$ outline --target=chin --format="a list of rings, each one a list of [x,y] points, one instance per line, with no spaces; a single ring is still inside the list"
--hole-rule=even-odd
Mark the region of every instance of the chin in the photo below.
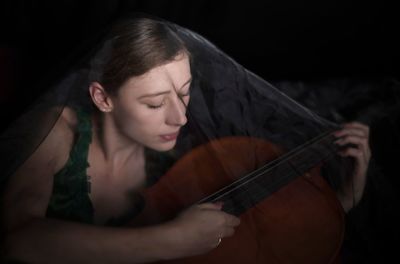
[[[152,145],[154,146],[149,146],[149,148],[153,149],[153,150],[161,152],[165,152],[170,150],[174,148],[176,144],[176,140],[173,141],[167,142],[166,142],[158,144]]]

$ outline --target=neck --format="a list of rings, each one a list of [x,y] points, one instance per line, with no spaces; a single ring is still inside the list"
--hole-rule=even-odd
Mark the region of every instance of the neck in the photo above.
[[[93,118],[93,143],[96,149],[98,149],[103,156],[105,161],[110,165],[119,167],[124,165],[130,158],[134,157],[138,157],[143,155],[144,150],[144,146],[132,140],[125,136],[120,132],[115,124],[114,119],[109,115],[99,114],[95,114]]]

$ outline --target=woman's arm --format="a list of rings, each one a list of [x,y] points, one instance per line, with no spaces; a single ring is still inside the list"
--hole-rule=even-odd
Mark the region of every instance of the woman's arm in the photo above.
[[[337,137],[336,144],[340,146],[348,146],[338,153],[343,157],[353,157],[355,161],[355,168],[352,177],[338,190],[338,197],[345,211],[347,212],[356,205],[357,205],[362,198],[365,186],[368,167],[371,156],[371,153],[369,145],[369,127],[358,122],[353,122],[344,124],[343,129],[336,132],[333,134]]]
[[[10,179],[3,195],[1,227],[5,236],[2,242],[3,254],[6,259],[17,260],[24,262],[32,263],[141,263],[193,255],[206,252],[217,246],[219,238],[232,235],[234,226],[238,225],[239,220],[235,217],[222,212],[220,205],[206,204],[193,207],[183,213],[173,221],[159,225],[145,228],[113,228],[94,226],[78,223],[45,218],[53,184],[53,175],[66,163],[73,138],[69,133],[65,123],[61,120],[41,145]]]
[[[173,221],[160,225],[144,228],[114,228],[100,227],[44,218],[32,218],[23,225],[8,233],[5,243],[6,259],[16,260],[33,263],[143,263],[176,258],[204,253],[216,247],[220,237],[226,237],[233,234],[233,227],[238,224],[238,220],[220,211],[218,206],[211,204],[205,204],[190,209],[184,215]]]

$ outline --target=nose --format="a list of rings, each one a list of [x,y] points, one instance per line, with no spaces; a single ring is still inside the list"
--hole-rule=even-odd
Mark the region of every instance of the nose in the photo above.
[[[187,122],[186,111],[187,107],[184,102],[181,98],[178,97],[174,99],[176,100],[171,101],[170,107],[168,110],[166,121],[168,125],[177,126],[182,126],[186,124]]]

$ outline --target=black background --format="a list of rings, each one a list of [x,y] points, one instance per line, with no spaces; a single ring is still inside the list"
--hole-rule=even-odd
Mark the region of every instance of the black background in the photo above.
[[[385,117],[374,124],[372,149],[384,177],[371,187],[363,211],[353,213],[351,221],[356,225],[362,222],[364,227],[359,229],[350,227],[349,248],[353,255],[352,263],[370,263],[383,260],[396,253],[391,240],[399,240],[397,202],[399,183],[396,163],[400,156],[400,119],[396,105],[398,101],[389,100],[400,89],[400,85],[392,85],[389,93],[383,80],[399,80],[400,43],[397,39],[399,24],[394,2],[376,1],[329,0],[309,1],[282,0],[272,1],[176,1],[82,0],[32,1],[5,1],[1,2],[0,83],[0,116],[3,128],[38,95],[57,79],[78,60],[93,43],[94,36],[105,26],[123,14],[134,11],[145,12],[164,18],[202,34],[241,64],[265,79],[276,83],[321,82],[334,79],[355,81],[374,85],[373,94],[363,101],[372,104],[389,101],[394,105]],[[346,98],[348,106],[372,90],[346,85],[343,94],[352,94],[352,98]],[[358,109],[351,106],[345,114],[352,118]],[[294,94],[296,86],[289,86]],[[340,101],[333,101],[334,105],[340,105]],[[308,89],[320,88],[314,85]]]
[[[246,1],[242,2],[224,1],[170,1],[94,0],[80,1],[76,0],[32,1],[3,1],[2,16],[2,59],[10,60],[17,69],[15,81],[22,85],[36,84],[51,78],[50,74],[55,74],[79,57],[79,51],[87,40],[120,15],[132,11],[141,11],[159,16],[189,28],[205,36],[240,63],[267,80],[311,80],[335,77],[359,77],[367,79],[389,76],[399,76],[400,43],[397,39],[398,24],[394,4],[383,1],[354,1],[350,0],[302,1],[289,0],[271,1]]]

